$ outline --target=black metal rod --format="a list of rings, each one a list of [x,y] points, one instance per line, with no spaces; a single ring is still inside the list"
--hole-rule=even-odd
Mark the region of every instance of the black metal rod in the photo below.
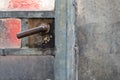
[[[49,30],[49,26],[45,24],[43,25],[39,25],[41,26],[37,27],[24,31],[17,34],[17,37],[18,39],[28,36],[41,32],[47,32]]]

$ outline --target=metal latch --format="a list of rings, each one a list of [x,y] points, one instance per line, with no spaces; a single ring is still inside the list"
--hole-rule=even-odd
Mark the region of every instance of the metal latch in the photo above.
[[[53,29],[49,27],[51,26],[47,23],[41,23],[38,27],[32,28],[22,32],[18,33],[17,36],[18,39],[30,36],[36,34],[38,34],[36,38],[39,38],[39,42],[38,40],[34,42],[35,47],[34,45],[34,47],[42,48],[46,48],[46,47],[48,48],[52,48],[54,44],[51,44],[51,42],[53,39],[53,35],[51,35],[51,29]],[[49,47],[47,46],[50,45]],[[31,46],[30,45],[30,47],[31,47]]]
[[[48,24],[44,23],[43,23],[37,27],[24,31],[17,34],[17,38],[19,39],[22,38],[35,34],[42,32],[44,33],[42,34],[45,34],[49,32],[50,30],[50,26]]]

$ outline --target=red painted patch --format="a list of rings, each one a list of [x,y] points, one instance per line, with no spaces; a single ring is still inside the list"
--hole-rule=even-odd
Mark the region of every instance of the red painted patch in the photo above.
[[[6,19],[4,23],[4,25],[7,29],[6,34],[9,34],[7,35],[8,39],[8,43],[9,43],[11,47],[20,47],[21,45],[21,40],[19,39],[17,39],[16,34],[21,31],[21,20],[19,19]]]
[[[0,27],[0,48],[20,48],[21,44],[21,40],[19,40],[16,38],[16,34],[21,31],[21,21],[18,19],[4,19],[0,20],[1,24],[2,23]]]
[[[39,2],[36,0],[11,0],[9,4],[9,9],[13,9],[26,10],[39,10],[40,8],[40,0]]]

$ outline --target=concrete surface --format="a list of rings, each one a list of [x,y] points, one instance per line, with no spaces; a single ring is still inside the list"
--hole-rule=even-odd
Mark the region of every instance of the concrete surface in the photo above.
[[[77,0],[77,21],[76,25],[78,26],[76,28],[77,38],[76,42],[77,41],[79,48],[79,56],[80,54],[79,61],[79,80],[120,80],[120,0]]]

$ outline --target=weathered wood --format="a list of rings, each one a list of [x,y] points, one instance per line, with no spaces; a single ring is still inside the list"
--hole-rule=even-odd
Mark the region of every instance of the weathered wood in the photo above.
[[[65,80],[75,80],[75,74],[76,76],[75,71],[75,65],[78,65],[76,64],[75,63],[75,7],[73,5],[74,0],[67,0],[67,50],[66,48],[67,52],[66,54],[67,56],[66,60],[67,64],[67,79]]]
[[[6,57],[0,56],[0,80],[54,80],[54,69],[53,71],[54,63],[54,57],[52,56],[4,56]]]
[[[66,7],[67,3],[67,0],[57,0],[56,3],[55,19],[55,43],[56,49],[55,64],[55,80],[67,80],[67,66],[66,61],[67,55],[66,57],[67,49],[67,41],[66,43],[67,37],[66,35],[67,33],[66,27],[67,23],[67,11],[66,13],[67,9],[67,5]]]
[[[56,20],[55,23],[56,21],[55,30],[55,41],[56,49],[55,64],[55,80],[74,80],[75,78],[75,56],[74,52],[75,42],[75,35],[74,31],[75,27],[74,23],[75,21],[75,16],[73,4],[73,0],[57,0],[56,3],[56,11],[55,13],[56,17],[55,15]],[[59,5],[60,4],[62,5]]]
[[[54,18],[54,11],[0,11],[0,18]]]
[[[21,21],[22,23],[22,27],[21,25],[22,29],[21,27],[22,31],[24,31],[29,29],[28,20],[29,19],[22,19]],[[21,39],[21,42],[22,46],[20,47],[28,47],[28,37],[24,37],[26,38]]]
[[[50,49],[42,50],[35,48],[27,48],[29,49],[25,48],[21,48],[19,49],[0,49],[0,56],[36,56],[49,55],[54,55],[53,50],[54,52],[54,49]]]
[[[3,55],[4,51],[3,53],[3,49],[0,49],[0,55]]]

